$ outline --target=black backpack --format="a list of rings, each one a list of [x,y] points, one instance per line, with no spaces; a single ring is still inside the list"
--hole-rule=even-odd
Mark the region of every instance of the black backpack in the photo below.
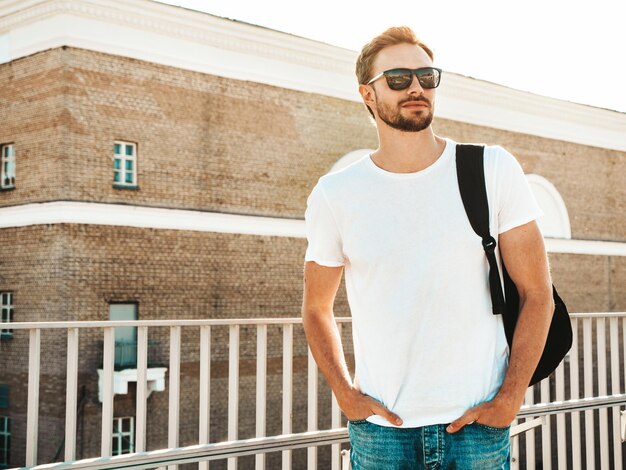
[[[468,218],[473,229],[481,238],[489,265],[489,277],[493,314],[502,314],[506,338],[510,348],[512,347],[513,336],[519,313],[519,298],[517,288],[511,279],[501,257],[504,282],[504,296],[502,291],[495,253],[497,242],[489,233],[489,212],[484,173],[483,146],[458,143],[456,153],[456,164],[459,189]],[[573,338],[571,321],[566,307],[553,285],[553,294],[555,309],[543,352],[529,385],[537,383],[552,373],[560,363],[571,347]]]

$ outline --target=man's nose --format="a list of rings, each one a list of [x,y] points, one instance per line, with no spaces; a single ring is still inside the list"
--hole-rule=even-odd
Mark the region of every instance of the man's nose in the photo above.
[[[411,84],[407,90],[409,94],[415,94],[413,93],[421,94],[424,90],[419,82],[418,78],[413,72],[412,77],[412,79]]]

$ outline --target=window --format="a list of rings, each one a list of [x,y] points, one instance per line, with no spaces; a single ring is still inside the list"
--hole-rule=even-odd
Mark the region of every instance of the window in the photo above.
[[[115,366],[116,370],[133,369],[137,367],[137,327],[129,326],[131,327],[115,327]],[[109,317],[111,321],[132,320],[137,320],[137,311],[138,303],[109,303]]]
[[[368,156],[375,151],[371,149],[362,148],[351,151],[344,155],[334,163],[332,167],[326,173],[332,173],[338,171],[363,158],[370,157]]]
[[[1,409],[5,409],[9,407],[9,388],[8,384],[0,384],[0,407]]]
[[[10,418],[5,416],[0,416],[0,468],[8,468],[9,464],[10,452]]]
[[[134,452],[134,441],[135,437],[134,430],[134,417],[122,417],[118,418],[114,418],[113,422],[112,453],[113,456],[118,455],[132,453]]]
[[[565,202],[557,189],[548,179],[536,174],[527,174],[526,176],[531,189],[536,200],[540,207],[544,212],[544,217],[539,218],[537,222],[544,237],[570,239],[572,238],[571,231],[570,220]]]
[[[137,187],[137,167],[136,144],[126,142],[116,141],[114,144],[114,187]]]
[[[13,320],[13,313],[12,292],[0,292],[0,323],[11,323]],[[0,338],[6,338],[12,336],[12,329],[0,329]]]
[[[0,145],[1,174],[0,185],[0,189],[7,189],[15,187],[15,150],[13,144]]]

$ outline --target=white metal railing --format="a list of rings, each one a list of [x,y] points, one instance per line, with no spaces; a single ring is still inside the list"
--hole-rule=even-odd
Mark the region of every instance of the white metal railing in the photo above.
[[[281,318],[263,319],[245,319],[109,321],[93,322],[39,322],[10,324],[13,330],[29,330],[29,356],[26,440],[26,467],[37,466],[39,399],[40,351],[42,330],[62,329],[67,331],[67,376],[65,434],[65,462],[74,462],[76,458],[77,381],[80,331],[86,328],[101,329],[103,337],[103,392],[101,434],[101,457],[121,464],[127,456],[111,457],[113,412],[114,332],[116,327],[137,326],[137,382],[135,455],[146,454],[147,382],[147,349],[149,328],[169,327],[170,346],[169,371],[168,449],[159,450],[161,457],[173,456],[179,447],[180,375],[182,328],[199,328],[199,413],[198,446],[193,446],[205,456],[199,460],[201,469],[208,469],[208,449],[219,448],[218,443],[210,443],[211,347],[212,329],[223,327],[228,328],[228,443],[220,443],[219,458],[228,458],[228,470],[236,470],[239,453],[232,449],[248,440],[238,440],[240,333],[241,326],[256,327],[256,443],[264,445],[274,438],[272,450],[254,452],[256,469],[265,469],[265,453],[282,451],[282,469],[290,469],[292,464],[292,449],[307,446],[307,469],[317,469],[317,445],[332,445],[332,470],[341,469],[341,443],[346,441],[347,435],[341,433],[341,413],[335,398],[331,395],[331,427],[340,434],[318,430],[318,369],[308,349],[307,410],[307,433],[293,434],[292,420],[293,406],[293,374],[294,326],[302,323],[301,318]],[[610,380],[611,394],[618,398],[623,391],[620,382],[626,368],[626,313],[573,314],[574,345],[568,358],[557,370],[552,379],[546,379],[528,391],[524,409],[558,401],[568,401],[572,403],[580,397],[579,388],[583,388],[583,397],[592,397],[596,388],[598,395],[607,395]],[[573,410],[546,416],[541,425],[541,446],[535,446],[534,428],[512,438],[512,467],[533,469],[536,456],[541,455],[544,469],[550,469],[554,460],[559,468],[595,468],[597,459],[601,468],[610,468],[610,462],[622,464],[620,402],[597,409]],[[271,326],[282,328],[282,436],[266,437],[268,330]],[[530,416],[520,412],[517,424],[530,423]],[[351,318],[336,318],[339,329],[350,323]],[[169,469],[176,469],[177,459],[165,459]],[[578,349],[578,329],[582,337],[582,358]],[[89,468],[76,463],[62,468]],[[566,427],[566,413],[571,419]],[[595,423],[600,431],[596,437]],[[584,438],[580,432],[584,423]],[[553,457],[553,443],[557,453]],[[526,455],[520,462],[521,452]],[[611,427],[608,419],[610,409]],[[584,461],[581,451],[584,447]]]
[[[25,466],[34,468],[37,464],[39,402],[40,348],[42,330],[67,330],[67,372],[65,449],[64,460],[69,463],[76,460],[77,385],[80,329],[101,329],[103,336],[103,370],[101,440],[100,457],[110,458],[112,454],[113,390],[115,341],[114,334],[116,327],[137,327],[137,384],[135,449],[138,454],[146,450],[147,389],[147,349],[149,328],[168,326],[170,333],[168,432],[168,449],[177,449],[179,444],[181,329],[191,327],[200,328],[199,445],[209,445],[210,407],[211,328],[227,327],[229,331],[228,410],[228,441],[236,441],[238,436],[239,390],[239,335],[241,326],[257,326],[256,434],[260,439],[266,435],[267,336],[269,326],[283,327],[283,381],[282,398],[283,434],[292,434],[294,325],[303,323],[301,318],[274,318],[268,319],[157,320],[125,321],[46,322],[12,323],[11,328],[15,330],[29,330],[29,371]],[[317,404],[317,368],[309,349],[308,399],[310,405]],[[341,424],[341,412],[333,395],[330,405],[332,412],[332,425],[338,428]],[[311,431],[317,430],[318,409],[311,405],[308,412],[308,426]],[[291,469],[292,447],[284,446],[282,453],[283,469]],[[338,470],[340,463],[340,444],[334,443],[332,451],[334,469]],[[256,455],[256,469],[265,469],[265,453]],[[308,450],[309,465],[315,465],[317,458],[316,446]],[[228,470],[237,469],[237,457],[228,458]],[[351,318],[337,318],[338,325],[351,322]],[[208,470],[208,462],[203,461],[200,468]]]
[[[538,401],[542,403],[580,399],[582,387],[582,397],[593,397],[595,393],[601,396],[607,395],[609,388],[611,394],[616,395],[625,392],[621,385],[626,369],[626,314],[622,312],[571,314],[574,334],[572,349],[566,359],[557,369],[552,377],[529,389],[526,395],[525,405],[531,405]],[[622,418],[619,405],[558,414],[548,418],[541,428],[541,445],[535,446],[535,429],[512,439],[512,469],[534,469],[536,460],[541,461],[541,468],[548,470],[555,468],[559,470],[568,469],[622,468]],[[579,336],[583,341],[580,349]],[[580,433],[584,425],[584,436]],[[526,455],[520,460],[522,452]],[[611,423],[607,420],[610,413]]]
[[[309,448],[324,445],[337,445],[343,442],[349,442],[347,428],[343,428],[268,437],[231,441],[169,449],[164,449],[147,452],[110,457],[103,457],[72,462],[66,462],[47,464],[31,467],[31,470],[68,470],[72,469],[91,470],[120,469],[128,468],[137,469],[151,469],[157,467],[199,462],[200,464],[207,463],[212,460],[221,460],[227,458],[235,458],[250,455],[264,455],[269,452],[290,451],[300,448]]]

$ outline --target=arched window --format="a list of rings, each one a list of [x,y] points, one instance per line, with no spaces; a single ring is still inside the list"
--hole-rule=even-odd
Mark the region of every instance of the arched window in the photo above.
[[[345,155],[338,160],[331,168],[328,173],[334,172],[344,168],[363,157],[363,156],[368,155],[375,150],[369,149],[359,149],[350,152]]]
[[[526,174],[527,178],[532,191],[538,203],[545,215],[537,221],[544,237],[571,239],[571,231],[570,222],[566,206],[560,194],[553,184],[543,177],[536,174]]]

